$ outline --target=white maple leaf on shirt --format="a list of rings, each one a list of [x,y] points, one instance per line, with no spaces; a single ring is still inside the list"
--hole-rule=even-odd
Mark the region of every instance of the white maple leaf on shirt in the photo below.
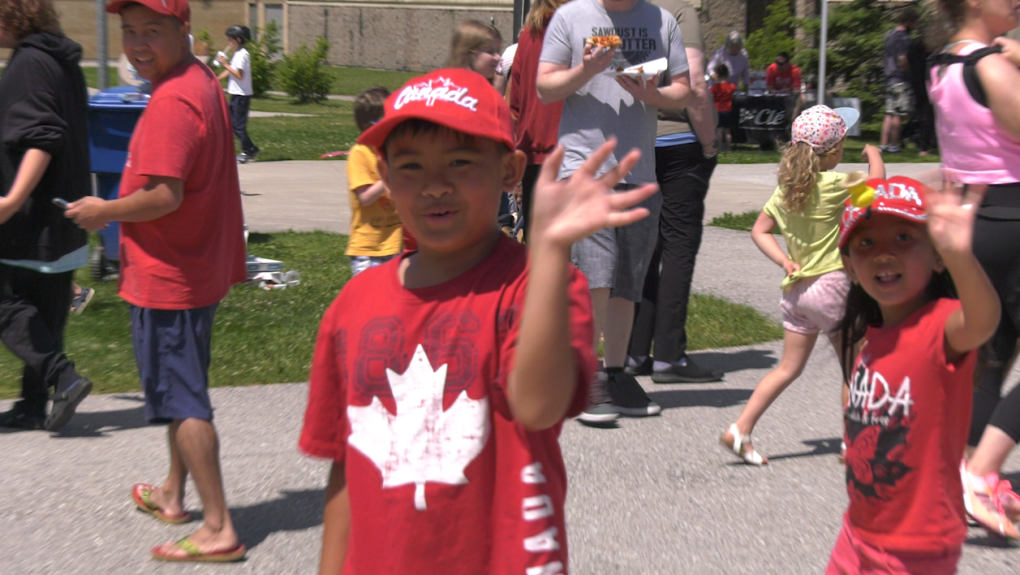
[[[396,415],[391,414],[376,396],[368,406],[349,406],[347,411],[352,431],[347,442],[373,461],[382,474],[384,488],[415,483],[414,505],[420,511],[426,509],[424,486],[428,482],[456,485],[468,483],[463,469],[483,450],[489,435],[488,397],[474,401],[463,390],[448,410],[442,410],[447,368],[445,364],[434,371],[420,343],[405,373],[399,374],[387,368],[387,376],[396,406]]]

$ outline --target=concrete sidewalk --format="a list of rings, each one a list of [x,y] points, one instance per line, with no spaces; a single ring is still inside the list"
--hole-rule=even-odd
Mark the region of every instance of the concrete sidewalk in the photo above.
[[[317,229],[347,234],[350,226],[350,211],[347,190],[346,161],[327,161],[256,162],[238,166],[244,198],[245,216],[251,229],[265,232],[308,229]],[[776,187],[776,164],[725,164],[717,167],[710,184],[710,190],[706,199],[705,223],[727,211],[737,214],[749,211],[760,211]],[[937,164],[887,164],[888,175],[913,176],[936,168]],[[838,171],[868,170],[866,165],[845,163],[838,166]]]
[[[812,356],[802,377],[778,399],[756,428],[755,446],[772,459],[767,468],[747,468],[718,446],[717,436],[736,418],[758,381],[775,365],[783,346],[777,343],[693,353],[698,363],[726,370],[726,382],[696,385],[656,385],[641,377],[642,383],[663,409],[661,417],[623,420],[618,430],[595,430],[567,421],[560,439],[571,485],[566,508],[572,574],[816,575],[824,570],[847,503],[844,468],[837,461],[842,424],[839,408],[839,374],[835,354],[823,344]],[[295,449],[307,398],[306,383],[212,389],[228,500],[241,539],[250,549],[247,561],[237,565],[162,564],[148,559],[149,547],[188,535],[197,525],[168,526],[134,510],[129,491],[134,482],[158,482],[166,473],[165,428],[144,425],[140,393],[88,397],[71,423],[59,434],[0,430],[0,575],[183,575],[314,574],[318,562],[327,464],[304,457]],[[269,162],[240,166],[247,219],[252,232],[311,229],[347,232],[349,219],[344,162]],[[781,271],[757,251],[747,233],[708,227],[695,273],[694,290],[745,303],[777,319]],[[726,211],[759,210],[772,191],[774,166],[719,166],[709,198],[709,218]],[[971,528],[959,572],[966,575],[1015,575],[1018,552]],[[1013,453],[1004,470],[1011,481],[1020,482],[1020,453]],[[190,483],[186,506],[194,510],[199,503]],[[890,175],[911,170],[890,165]]]

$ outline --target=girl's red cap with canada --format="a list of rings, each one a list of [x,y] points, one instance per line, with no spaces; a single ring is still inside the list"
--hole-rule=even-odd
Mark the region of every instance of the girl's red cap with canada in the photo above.
[[[868,206],[855,205],[851,199],[846,200],[840,226],[839,247],[844,248],[854,228],[863,220],[868,218],[873,213],[886,213],[900,217],[909,221],[924,223],[926,219],[926,204],[925,199],[927,187],[919,181],[907,177],[897,176],[887,180],[875,179],[867,181],[865,185],[874,191],[874,198]]]

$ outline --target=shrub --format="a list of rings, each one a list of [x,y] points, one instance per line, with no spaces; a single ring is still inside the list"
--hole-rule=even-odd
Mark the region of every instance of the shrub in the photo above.
[[[211,33],[207,29],[203,29],[194,34],[194,42],[193,49],[195,53],[206,65],[211,66],[217,52],[213,42]]]
[[[749,35],[745,43],[745,47],[749,55],[749,61],[752,70],[762,70],[766,68],[772,63],[779,52],[785,52],[793,56],[797,50],[798,43],[793,33],[794,29],[799,23],[791,11],[789,2],[785,0],[778,0],[773,2],[768,6],[762,27]]]
[[[284,56],[279,72],[282,87],[289,95],[297,99],[299,103],[320,102],[326,99],[332,84],[332,77],[329,71],[322,66],[328,53],[329,43],[321,36],[316,39],[314,49],[303,46],[291,54]]]
[[[271,88],[276,70],[276,66],[282,51],[279,38],[279,28],[275,21],[270,21],[264,28],[260,29],[257,38],[249,42],[247,46],[251,61],[252,85],[254,97],[263,97]]]

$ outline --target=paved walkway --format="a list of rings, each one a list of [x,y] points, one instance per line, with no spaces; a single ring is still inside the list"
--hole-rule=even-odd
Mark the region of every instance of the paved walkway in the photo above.
[[[349,197],[345,192],[347,188],[346,160],[321,161],[257,162],[239,166],[246,218],[252,230],[265,231],[285,231],[289,229],[318,229],[348,234],[350,223]],[[726,212],[738,214],[749,211],[759,211],[774,191],[776,185],[775,164],[719,165],[712,179],[706,202],[705,222]],[[933,168],[934,164],[888,164],[887,174],[914,176]],[[840,164],[839,171],[866,170],[865,164]]]
[[[724,383],[696,385],[658,385],[642,382],[664,409],[662,417],[624,421],[618,430],[592,430],[568,421],[561,438],[571,483],[567,507],[572,567],[575,574],[772,574],[783,575],[816,574],[823,571],[846,505],[844,473],[836,458],[841,430],[836,356],[828,349],[817,350],[802,377],[775,404],[756,429],[757,445],[773,462],[761,470],[740,465],[717,445],[717,435],[736,417],[758,380],[776,364],[780,343],[695,353],[698,362],[727,371]],[[213,389],[229,503],[242,540],[252,549],[245,564],[227,566],[158,564],[147,559],[149,546],[186,535],[193,526],[166,526],[134,510],[129,491],[133,482],[161,480],[166,464],[164,429],[144,425],[141,396],[135,393],[89,397],[74,420],[60,434],[0,432],[0,574],[136,575],[141,574],[312,574],[317,564],[327,464],[300,456],[295,447],[308,391],[304,383]],[[321,229],[346,231],[343,162],[295,162],[241,166],[246,215],[253,231]],[[694,289],[749,304],[775,318],[782,272],[759,254],[745,233],[707,227]],[[772,191],[771,166],[721,166],[709,197],[710,214],[758,209]],[[1015,574],[1019,551],[1000,547],[977,529],[971,529],[960,570],[965,575]],[[1011,481],[1020,482],[1020,456],[1014,454],[1005,468]],[[186,505],[199,505],[191,488]]]

